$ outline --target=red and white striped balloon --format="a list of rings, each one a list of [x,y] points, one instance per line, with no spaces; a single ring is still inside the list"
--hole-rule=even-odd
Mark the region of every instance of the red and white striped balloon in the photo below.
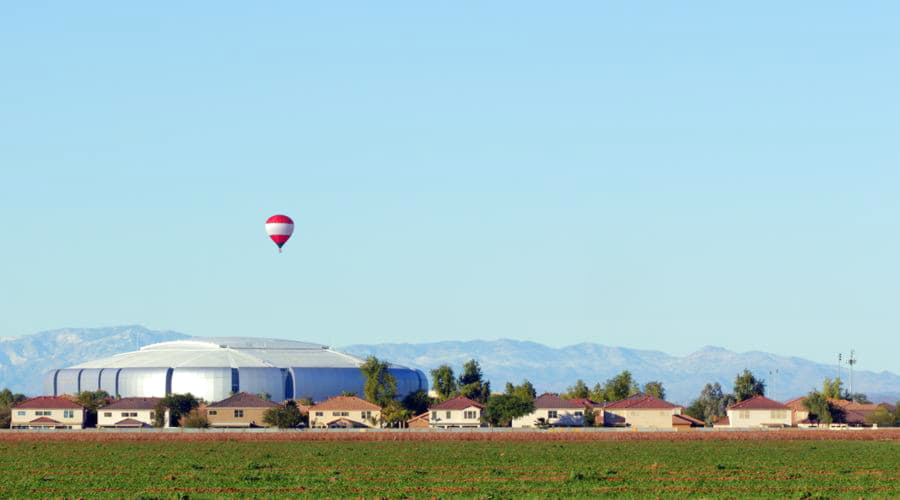
[[[267,234],[278,247],[280,254],[282,246],[286,243],[293,233],[293,222],[291,218],[285,215],[273,215],[267,219],[265,226]]]

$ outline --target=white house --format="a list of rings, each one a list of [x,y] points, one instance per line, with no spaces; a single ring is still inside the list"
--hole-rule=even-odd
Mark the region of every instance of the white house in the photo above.
[[[464,397],[459,396],[430,407],[429,426],[432,428],[469,428],[482,427],[481,419],[484,405]]]
[[[728,427],[735,428],[774,427],[791,427],[793,419],[791,407],[763,396],[755,396],[751,398],[732,405],[727,408]],[[720,428],[725,425],[715,425]]]
[[[97,410],[97,427],[102,428],[146,428],[153,427],[156,416],[157,406],[162,398],[144,397],[131,397],[117,400]],[[168,418],[164,418],[165,426],[168,427]]]
[[[512,420],[512,427],[516,428],[531,427],[540,427],[546,425],[560,427],[582,426],[584,422],[584,413],[586,409],[583,403],[576,401],[564,399],[555,394],[545,393],[534,400],[534,412]]]
[[[63,397],[35,397],[22,402],[11,409],[11,421],[10,428],[15,429],[82,429],[84,425],[85,411],[84,407]]]

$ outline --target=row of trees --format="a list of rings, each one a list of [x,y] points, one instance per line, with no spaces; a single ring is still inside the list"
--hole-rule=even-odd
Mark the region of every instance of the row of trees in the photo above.
[[[629,371],[625,370],[614,377],[607,380],[605,384],[597,383],[590,389],[582,379],[577,380],[574,386],[568,388],[563,397],[571,399],[579,398],[590,399],[596,402],[612,402],[627,398],[641,392],[665,400],[665,390],[661,381],[652,381],[645,383],[642,388]]]

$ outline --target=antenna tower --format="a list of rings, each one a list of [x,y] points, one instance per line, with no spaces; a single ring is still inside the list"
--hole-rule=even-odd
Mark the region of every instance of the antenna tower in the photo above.
[[[849,392],[852,396],[853,392],[853,366],[856,364],[857,360],[855,357],[855,350],[851,349],[849,358],[847,362],[849,366]]]

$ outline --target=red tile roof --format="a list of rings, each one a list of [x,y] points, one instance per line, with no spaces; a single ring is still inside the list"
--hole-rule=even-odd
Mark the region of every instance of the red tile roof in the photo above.
[[[636,409],[641,410],[645,409],[649,410],[670,409],[679,408],[679,406],[668,402],[647,394],[638,393],[628,398],[610,403],[603,408],[608,409]]]
[[[363,411],[367,410],[374,411],[380,411],[382,407],[355,396],[336,396],[320,403],[316,404],[309,408],[309,411],[336,410],[357,411]]]
[[[458,396],[428,408],[431,410],[463,410],[470,407],[476,407],[481,409],[485,408],[482,404],[462,396]]]
[[[84,407],[66,398],[60,397],[42,396],[29,399],[15,406],[14,409],[84,409]]]
[[[424,412],[407,420],[408,424],[416,421],[420,421],[429,422],[430,420],[430,412]]]
[[[56,420],[55,420],[48,417],[39,417],[29,422],[29,423],[36,424],[59,424],[62,423]]]
[[[130,397],[117,400],[103,407],[103,409],[116,410],[151,410],[155,409],[162,398],[144,397]]]
[[[597,408],[601,408],[606,405],[603,403],[599,403],[587,398],[573,398],[568,400],[578,403],[580,406],[584,407]]]
[[[732,405],[728,407],[728,409],[749,410],[790,410],[791,408],[784,404],[774,400],[759,395]]]
[[[785,404],[786,407],[787,405],[790,409],[800,411],[807,411],[807,409],[802,402],[805,400],[805,397],[799,397],[788,401]]]
[[[280,406],[275,402],[261,398],[253,394],[243,392],[234,395],[224,400],[214,403],[209,404],[207,408],[267,408]]]
[[[584,409],[586,405],[584,405],[572,400],[563,399],[556,394],[550,393],[545,393],[534,400],[534,407],[537,409]]]
[[[689,425],[694,426],[701,427],[705,426],[705,422],[694,418],[688,415],[680,414],[672,416],[672,421],[673,425]]]

